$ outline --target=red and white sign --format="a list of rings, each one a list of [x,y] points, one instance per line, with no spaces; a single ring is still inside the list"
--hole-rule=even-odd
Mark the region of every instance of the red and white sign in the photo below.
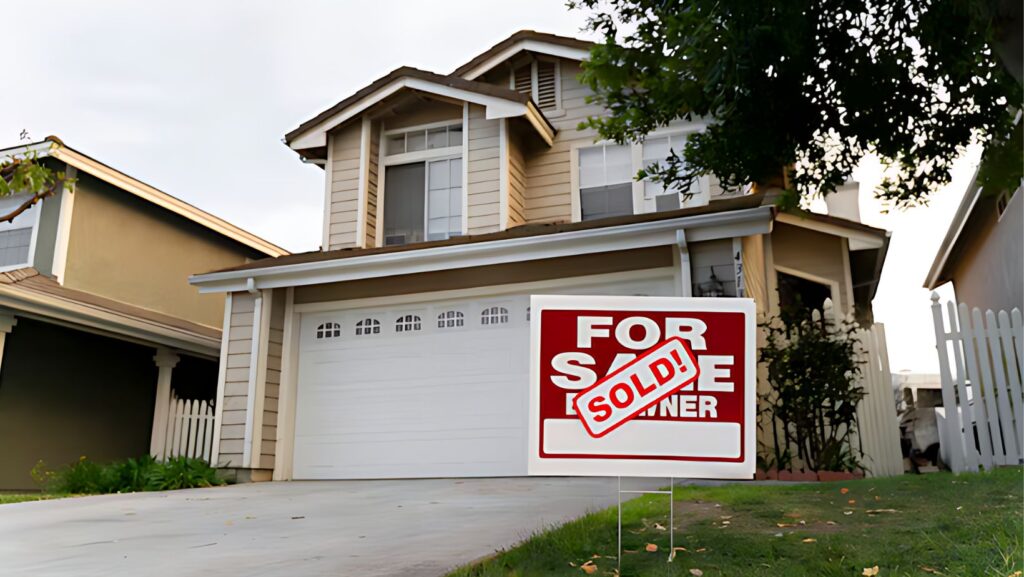
[[[650,350],[577,395],[573,400],[573,408],[589,434],[596,439],[603,436],[680,389],[693,383],[698,378],[698,367],[696,359],[683,340],[677,337],[673,337]]]
[[[751,299],[723,298],[533,296],[531,300],[531,374],[528,466],[530,475],[652,476],[703,478],[752,478],[755,467],[755,306]]]

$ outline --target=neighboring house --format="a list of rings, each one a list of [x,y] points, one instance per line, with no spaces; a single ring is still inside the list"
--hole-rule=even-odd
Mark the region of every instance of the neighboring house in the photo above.
[[[958,301],[983,310],[989,309],[1010,311],[1014,308],[1024,309],[1024,199],[1020,188],[998,192],[984,191],[976,182],[977,174],[968,187],[934,259],[924,284],[925,288],[932,289],[951,281]]]
[[[675,122],[632,147],[597,141],[596,132],[576,128],[583,119],[604,112],[586,101],[590,91],[576,80],[591,44],[574,39],[527,31],[517,33],[447,75],[400,67],[288,133],[286,143],[306,161],[325,168],[323,250],[251,263],[193,277],[201,292],[227,294],[215,432],[215,464],[235,471],[239,479],[310,479],[524,475],[526,466],[529,295],[548,293],[752,297],[764,313],[799,299],[812,306],[832,297],[839,310],[870,318],[870,306],[889,234],[839,216],[778,214],[764,194],[725,194],[711,179],[703,179],[692,198],[632,178],[642,165],[664,157],[702,124]]]
[[[284,250],[101,163],[51,137],[41,142],[0,151],[2,158],[35,152],[42,163],[66,172],[77,181],[0,227],[0,490],[38,488],[28,473],[39,460],[54,469],[85,457],[98,461],[139,456],[161,450],[170,397],[214,400],[223,313],[223,298],[199,294],[186,280],[196,269],[237,266],[262,257],[287,255]],[[28,197],[19,195],[0,198],[0,213],[6,214]]]

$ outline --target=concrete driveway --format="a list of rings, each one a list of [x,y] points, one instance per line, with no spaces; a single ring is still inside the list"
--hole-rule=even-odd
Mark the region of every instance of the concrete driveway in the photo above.
[[[0,506],[0,575],[69,576],[151,575],[184,576],[244,575],[251,576],[434,576],[522,540],[530,533],[615,503],[616,480],[599,478],[509,478],[501,479],[458,479],[263,483],[170,492],[96,496]]]

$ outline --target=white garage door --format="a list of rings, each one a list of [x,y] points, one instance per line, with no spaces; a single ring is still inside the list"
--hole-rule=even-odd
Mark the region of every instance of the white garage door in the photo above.
[[[331,479],[490,476],[526,475],[526,429],[528,405],[528,295],[427,302],[400,306],[302,314],[293,471],[295,479]],[[583,286],[534,292],[542,293],[674,295],[671,279]]]

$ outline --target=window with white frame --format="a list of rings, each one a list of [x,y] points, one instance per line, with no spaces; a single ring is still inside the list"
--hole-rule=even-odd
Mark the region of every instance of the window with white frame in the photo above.
[[[451,124],[424,128],[386,133],[386,156],[382,159],[385,165],[383,211],[384,245],[397,245],[434,240],[443,240],[462,233],[463,184],[462,179],[462,124]]]
[[[484,309],[481,314],[481,324],[486,326],[491,325],[506,324],[509,320],[508,308],[497,306]]]
[[[613,144],[604,144],[595,146],[582,148],[578,150],[580,214],[583,221],[633,214],[633,195],[632,188],[635,171],[632,166],[632,153],[629,146]]]
[[[326,339],[341,337],[341,324],[334,322],[327,322],[318,324],[315,335],[316,339]]]
[[[38,222],[38,216],[42,209],[41,203],[24,212],[15,218],[13,222],[6,222],[0,223],[0,269],[8,270],[32,265],[32,250],[36,223]],[[27,200],[30,196],[23,194],[18,194],[0,198],[0,213],[8,213],[15,209]]]
[[[409,332],[417,331],[421,330],[421,319],[418,315],[408,314],[402,316],[397,319],[395,327],[396,333]]]
[[[355,336],[364,336],[376,334],[380,334],[381,330],[381,325],[378,320],[371,318],[367,318],[357,322],[355,328]]]
[[[547,112],[561,111],[560,78],[559,62],[555,59],[535,58],[530,61],[514,67],[511,74],[510,85],[516,91],[530,96],[539,109]]]
[[[462,312],[450,310],[442,312],[438,316],[438,328],[444,329],[445,328],[455,328],[464,326],[464,316]]]
[[[644,212],[654,212],[677,209],[690,205],[701,204],[700,194],[701,184],[699,180],[691,185],[688,190],[678,185],[674,185],[667,188],[663,183],[645,179],[643,183],[643,202]],[[679,133],[663,136],[648,138],[642,144],[642,169],[656,163],[663,166],[666,161],[673,152],[682,157],[685,144],[689,135],[688,133]],[[692,195],[684,200],[685,193]]]

